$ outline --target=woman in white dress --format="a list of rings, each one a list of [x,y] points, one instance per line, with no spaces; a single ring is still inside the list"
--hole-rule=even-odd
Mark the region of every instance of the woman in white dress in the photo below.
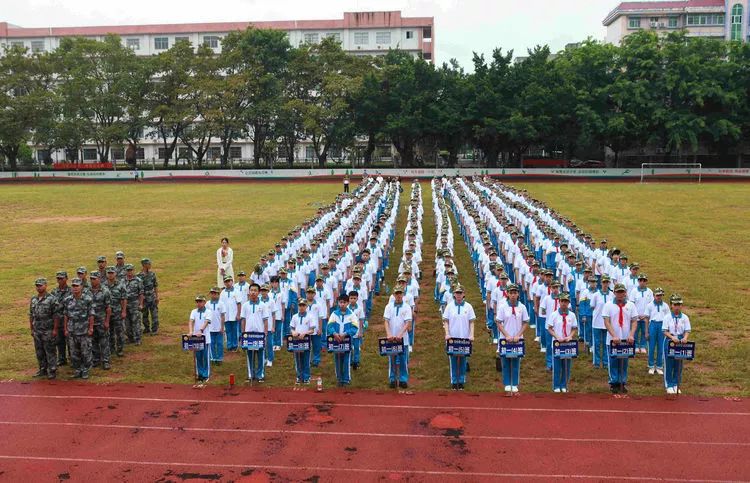
[[[233,251],[231,247],[229,247],[229,241],[226,237],[221,239],[221,247],[217,249],[216,256],[218,269],[217,272],[217,285],[221,287],[224,283],[224,276],[230,276],[234,278],[233,265],[232,267],[233,259]]]

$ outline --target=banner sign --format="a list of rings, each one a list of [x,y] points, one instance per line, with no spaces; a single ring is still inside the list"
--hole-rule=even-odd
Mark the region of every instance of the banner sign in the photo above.
[[[630,344],[626,342],[622,342],[619,344],[615,344],[614,342],[610,342],[609,349],[609,355],[614,358],[635,358],[635,344]]]
[[[201,351],[205,349],[206,343],[205,335],[182,335],[182,351]]]
[[[344,335],[340,343],[332,336],[328,336],[327,341],[327,352],[332,353],[340,353],[351,352],[352,348],[350,337],[349,335]]]
[[[520,340],[515,343],[511,343],[501,338],[498,342],[498,352],[501,357],[512,358],[523,358],[525,355],[525,345],[524,340]]]
[[[263,350],[265,347],[265,334],[262,332],[243,332],[241,336],[240,344],[242,349],[247,350],[254,351]]]
[[[670,341],[667,347],[667,352],[666,356],[676,359],[683,360],[693,360],[695,353],[695,342],[677,343]]]
[[[311,350],[311,339],[309,335],[305,336],[302,338],[295,338],[290,335],[286,337],[287,347],[287,352],[302,352]]]
[[[578,345],[578,341],[571,341],[567,342],[553,341],[553,357],[562,359],[573,358],[577,358],[579,346]]]
[[[379,352],[381,356],[390,356],[403,354],[405,350],[403,339],[392,340],[385,338],[379,338]]]
[[[451,338],[446,341],[446,352],[448,355],[463,356],[470,356],[472,352],[472,343],[469,339],[459,338]]]

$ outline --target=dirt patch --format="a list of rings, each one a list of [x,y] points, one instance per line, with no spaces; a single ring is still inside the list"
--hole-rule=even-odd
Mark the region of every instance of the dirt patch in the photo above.
[[[731,346],[732,340],[728,334],[721,332],[712,332],[711,335],[711,339],[710,346],[713,348],[727,348]]]
[[[119,218],[99,216],[59,216],[57,217],[40,217],[30,218],[19,220],[23,223],[37,224],[56,223],[106,223],[115,221]]]
[[[447,430],[459,430],[463,428],[463,424],[460,418],[454,415],[448,414],[439,414],[431,419],[429,424],[432,428],[436,429]]]

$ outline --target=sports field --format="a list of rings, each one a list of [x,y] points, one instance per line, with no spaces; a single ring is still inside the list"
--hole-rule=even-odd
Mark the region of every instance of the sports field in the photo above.
[[[128,262],[137,264],[141,257],[150,257],[160,282],[160,335],[146,338],[142,347],[127,347],[124,359],[114,358],[111,372],[94,369],[91,381],[192,383],[192,358],[179,349],[178,336],[185,331],[194,295],[206,292],[216,282],[215,251],[222,236],[230,237],[235,253],[235,271],[251,270],[258,258],[292,227],[311,216],[319,205],[332,202],[341,185],[337,183],[155,184],[24,185],[0,186],[0,204],[6,212],[0,240],[0,379],[28,380],[37,369],[27,317],[28,298],[34,293],[33,280],[42,275],[53,281],[55,270],[65,269],[70,273],[82,264],[93,270],[98,255],[113,259],[115,251],[124,250]],[[750,345],[745,325],[750,320],[747,255],[750,251],[750,186],[743,184],[537,184],[522,186],[600,239],[604,236],[640,264],[651,279],[650,285],[683,294],[699,347],[697,360],[686,365],[684,391],[692,395],[750,395]],[[437,309],[431,300],[435,235],[429,183],[423,183],[424,207],[423,281],[419,323],[411,367],[410,386],[417,390],[447,389],[448,373]],[[381,316],[386,299],[381,296],[374,305],[362,367],[353,376],[353,388],[383,389],[386,385],[386,363],[376,355],[374,340],[383,332]],[[493,347],[479,338],[467,387],[469,391],[497,391],[499,379],[494,367]],[[574,364],[571,386],[572,392],[603,392],[608,389],[605,372],[591,369],[587,355]],[[522,391],[550,391],[550,377],[543,369],[541,354],[533,353],[523,361]],[[470,302],[482,312],[478,290],[464,242],[458,237],[455,244],[456,261]],[[634,394],[655,395],[664,393],[659,379],[647,375],[643,355],[631,368],[631,389]],[[211,384],[224,385],[230,372],[242,380],[247,373],[241,354],[230,354],[223,367],[213,368]],[[294,379],[291,357],[284,355],[267,373],[268,386],[292,386]],[[405,182],[397,225],[395,246],[401,246],[409,189]],[[322,375],[327,387],[334,381],[332,365],[328,359],[312,376]],[[393,268],[384,276],[391,286],[397,274]],[[59,371],[63,378],[69,374],[67,369]]]

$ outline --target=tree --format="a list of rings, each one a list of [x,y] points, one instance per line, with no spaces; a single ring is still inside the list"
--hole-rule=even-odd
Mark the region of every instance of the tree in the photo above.
[[[459,151],[466,141],[469,133],[469,121],[467,115],[467,107],[470,97],[467,75],[453,58],[449,64],[444,64],[438,72],[439,76],[439,92],[437,100],[438,108],[438,113],[435,136],[437,137],[439,147],[447,151],[448,155],[448,166],[453,168],[457,165]]]
[[[123,121],[125,129],[125,139],[128,143],[125,157],[128,163],[135,164],[140,141],[144,135],[145,129],[149,126],[151,119],[149,100],[152,96],[155,85],[154,81],[155,63],[153,59],[133,56],[126,71],[123,75],[123,91],[125,110],[125,115]]]
[[[223,90],[220,72],[220,63],[209,46],[203,45],[198,48],[190,66],[190,75],[185,90],[181,96],[187,107],[187,112],[191,117],[187,126],[182,129],[179,136],[181,140],[195,156],[199,167],[202,167],[204,157],[209,151],[213,137],[219,131],[220,125],[218,121],[221,116],[219,105]]]
[[[354,126],[356,133],[367,138],[367,144],[363,154],[364,166],[371,166],[378,139],[382,135],[383,121],[386,115],[386,107],[382,100],[382,92],[384,88],[382,69],[378,63],[374,62],[365,71],[359,87],[352,95],[350,108],[354,114]]]

